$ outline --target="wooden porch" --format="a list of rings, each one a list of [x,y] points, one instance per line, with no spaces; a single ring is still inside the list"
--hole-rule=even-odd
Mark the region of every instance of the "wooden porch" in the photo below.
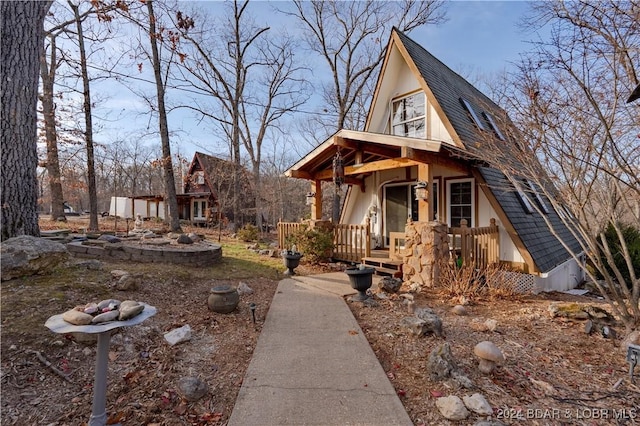
[[[356,263],[362,263],[374,267],[378,275],[399,276],[402,272],[403,256],[405,248],[405,235],[401,232],[390,232],[390,243],[387,249],[371,249],[370,225],[368,219],[365,224],[360,225],[352,224],[333,224],[334,237],[333,260]],[[494,219],[490,219],[490,226],[471,228],[467,226],[466,220],[462,220],[461,227],[448,227],[450,257],[447,261],[455,262],[458,266],[472,264],[477,268],[482,269],[491,264],[499,262],[499,229]],[[285,250],[287,237],[302,227],[303,223],[293,223],[279,222],[277,227],[278,233],[278,247]]]

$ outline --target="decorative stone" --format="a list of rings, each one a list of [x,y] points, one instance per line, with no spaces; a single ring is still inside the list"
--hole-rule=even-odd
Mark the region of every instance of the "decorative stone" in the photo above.
[[[127,291],[138,290],[142,277],[141,275],[126,274],[120,278],[116,284],[117,290],[123,291]]]
[[[461,305],[455,305],[452,309],[451,311],[454,315],[463,316],[467,314],[467,311],[465,307]]]
[[[487,330],[494,332],[497,328],[498,323],[496,320],[492,319],[487,319],[484,323],[486,326]]]
[[[462,420],[467,418],[470,414],[463,402],[458,396],[452,395],[447,397],[443,397],[436,399],[436,406],[442,415],[449,420]]]
[[[87,314],[93,314],[97,313],[99,309],[97,304],[95,303],[89,303],[84,307],[83,312]]]
[[[81,268],[85,268],[89,270],[101,270],[103,265],[102,262],[96,259],[86,259],[88,260],[83,260],[75,262],[74,266]]]
[[[240,282],[237,288],[238,295],[251,294],[254,292],[252,288],[249,287],[246,283],[242,282]]]
[[[128,273],[130,272],[123,270],[112,270],[110,273],[113,279],[120,279],[122,276],[130,274]]]
[[[202,239],[197,234],[192,232],[186,235],[192,240],[192,242],[196,243],[200,241]]]
[[[0,265],[1,271],[0,276],[2,281],[24,276],[40,275],[49,273],[58,265],[68,260],[69,254],[64,244],[37,237],[23,235],[5,240],[0,245],[0,256],[1,260]]]
[[[120,313],[118,319],[121,321],[127,320],[134,317],[139,314],[144,310],[144,305],[140,304],[137,302],[130,301],[126,301],[121,304],[119,311]],[[126,304],[125,302],[130,302]]]
[[[175,329],[169,332],[164,334],[165,340],[172,346],[187,341],[191,340],[191,329],[189,325],[185,325],[185,326]]]
[[[423,327],[427,333],[432,333],[439,337],[443,337],[442,323],[441,319],[436,315],[434,311],[429,308],[417,308],[414,312],[417,318],[421,319],[425,323]]]
[[[92,315],[73,309],[66,312],[62,314],[62,319],[67,322],[74,325],[87,325],[92,323],[93,317]]]
[[[390,277],[383,277],[378,283],[378,288],[384,291],[392,293],[397,293],[402,285],[402,281],[398,278]]]
[[[484,341],[477,344],[474,348],[474,354],[480,359],[479,366],[480,371],[486,374],[490,374],[493,370],[496,364],[500,364],[505,361],[501,350],[493,343],[489,341]]]
[[[106,234],[102,234],[99,238],[98,236],[98,240],[103,241],[105,241],[109,243],[117,243],[121,242],[121,239],[112,235]]]
[[[111,321],[118,319],[120,313],[119,310],[115,309],[107,312],[105,312],[94,317],[93,316],[92,323],[96,324],[104,322]]]
[[[193,240],[186,235],[187,234],[183,234],[178,237],[177,242],[179,244],[193,244]]]
[[[183,377],[178,381],[178,385],[177,387],[179,392],[186,400],[190,402],[194,402],[200,399],[207,394],[209,390],[207,384],[199,378],[195,377]]]
[[[451,377],[453,371],[457,369],[456,363],[451,352],[449,343],[443,343],[434,348],[429,355],[427,363],[427,369],[432,380],[437,381],[446,379]]]
[[[405,328],[409,330],[410,333],[416,336],[420,336],[425,335],[428,331],[427,327],[426,322],[416,317],[404,317],[401,321],[401,325]]]
[[[99,310],[103,310],[106,308],[110,307],[119,306],[121,302],[119,300],[113,299],[106,299],[99,302],[98,305]]]
[[[478,393],[476,393],[470,396],[464,396],[463,401],[466,407],[471,411],[479,415],[488,416],[493,414],[493,409],[484,396]]]

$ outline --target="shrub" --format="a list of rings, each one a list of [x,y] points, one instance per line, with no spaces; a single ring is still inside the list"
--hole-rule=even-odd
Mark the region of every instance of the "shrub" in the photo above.
[[[464,297],[468,300],[487,298],[498,299],[512,298],[518,295],[516,288],[516,284],[513,280],[509,280],[504,272],[503,268],[498,265],[490,265],[482,269],[478,269],[473,265],[460,265],[449,262],[441,262],[440,269],[439,288],[447,297],[456,298]]]
[[[245,224],[242,228],[238,230],[237,234],[238,238],[242,241],[247,242],[257,241],[259,236],[259,231],[257,227],[251,224]]]
[[[620,272],[627,285],[631,289],[631,276],[630,271],[627,265],[620,240],[613,225],[609,224],[604,234],[606,240],[614,260],[614,265]],[[640,230],[630,225],[619,225],[625,244],[626,244],[634,271],[636,277],[640,276]],[[609,264],[603,252],[600,259],[611,275],[615,277],[613,270]],[[599,278],[603,278],[601,275]]]
[[[334,246],[333,241],[333,231],[329,229],[325,229],[317,228],[309,229],[308,225],[304,225],[298,230],[287,237],[287,243],[288,247],[295,245],[298,251],[304,254],[306,260],[312,262],[322,262],[330,259]]]

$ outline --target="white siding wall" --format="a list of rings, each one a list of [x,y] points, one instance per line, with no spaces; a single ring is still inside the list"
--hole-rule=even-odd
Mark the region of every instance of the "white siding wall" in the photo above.
[[[579,263],[572,259],[570,259],[543,276],[534,278],[535,281],[536,291],[566,291],[574,288],[584,280],[584,272]]]

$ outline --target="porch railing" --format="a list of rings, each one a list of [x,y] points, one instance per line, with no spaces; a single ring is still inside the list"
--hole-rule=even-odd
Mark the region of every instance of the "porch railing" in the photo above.
[[[366,223],[361,225],[349,224],[333,224],[333,235],[334,247],[332,253],[332,257],[339,260],[356,262],[360,262],[363,258],[371,256],[371,244],[369,220],[367,219]],[[289,248],[286,241],[287,237],[300,229],[304,225],[301,223],[279,222],[277,226],[279,249]]]
[[[472,228],[467,226],[467,221],[463,219],[460,227],[450,227],[448,231],[450,238],[450,244],[455,258],[464,264],[473,264],[477,268],[484,268],[491,264],[499,262],[499,229],[494,219],[492,218],[489,226]]]

